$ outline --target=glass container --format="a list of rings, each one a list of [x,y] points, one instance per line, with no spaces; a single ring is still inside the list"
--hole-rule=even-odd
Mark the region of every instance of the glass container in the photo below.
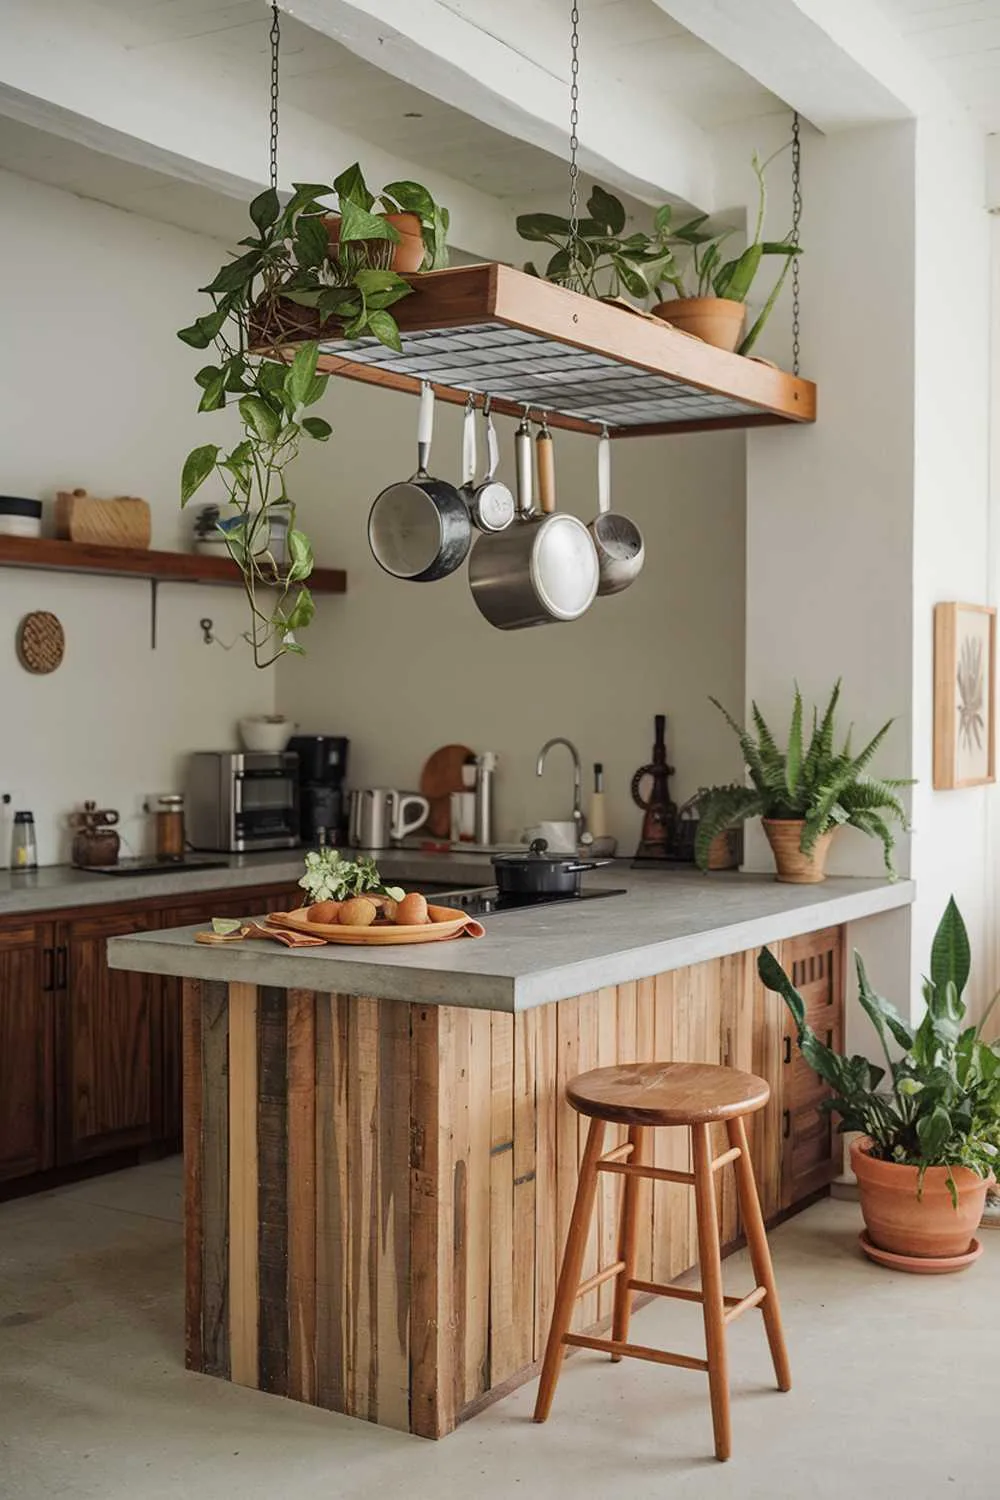
[[[15,812],[12,833],[11,856],[11,867],[15,871],[37,870],[37,850],[33,814],[29,811],[20,810]]]
[[[156,809],[156,859],[167,862],[175,862],[183,859],[185,851],[184,804],[183,796],[178,794],[169,794],[158,797]]]

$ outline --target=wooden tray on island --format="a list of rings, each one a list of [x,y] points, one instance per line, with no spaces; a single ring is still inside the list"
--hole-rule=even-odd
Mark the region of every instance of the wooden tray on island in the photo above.
[[[271,913],[266,920],[271,925],[324,938],[328,943],[367,946],[384,946],[447,941],[464,935],[480,937],[485,935],[485,929],[476,919],[458,909],[429,905],[430,924],[400,926],[386,922],[364,928],[312,922],[301,912]]]

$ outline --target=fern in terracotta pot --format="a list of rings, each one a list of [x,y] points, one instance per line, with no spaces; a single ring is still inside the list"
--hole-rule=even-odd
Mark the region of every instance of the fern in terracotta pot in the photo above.
[[[1000,994],[995,997],[978,1026],[965,1026],[966,1005],[962,997],[970,973],[970,947],[965,925],[953,897],[944,912],[932,944],[930,974],[922,986],[926,1013],[914,1030],[894,1006],[871,988],[860,953],[855,955],[860,1003],[874,1026],[886,1059],[884,1068],[859,1055],[846,1057],[825,1045],[807,1024],[805,1002],[767,947],[759,954],[758,971],[764,986],[783,997],[795,1022],[802,1057],[833,1090],[824,1107],[840,1116],[840,1131],[862,1132],[850,1149],[866,1226],[863,1248],[873,1258],[902,1270],[927,1271],[932,1260],[936,1270],[962,1269],[979,1253],[972,1241],[1000,1153],[1000,1042],[985,1043],[983,1028]]]
[[[887,721],[857,755],[852,751],[850,729],[839,750],[835,745],[837,708],[842,684],[837,680],[821,718],[816,707],[812,708],[812,734],[806,746],[803,729],[804,713],[802,697],[796,685],[786,748],[782,750],[755,702],[751,705],[755,735],[739,724],[715,698],[711,699],[738,737],[751,785],[712,787],[699,796],[699,825],[695,848],[696,864],[706,870],[712,841],[726,829],[759,815],[774,854],[779,882],[816,883],[825,879],[825,862],[837,828],[850,825],[882,841],[887,875],[895,879],[893,822],[906,829],[908,819],[897,793],[911,782],[900,779],[874,778],[866,772],[894,720]]]

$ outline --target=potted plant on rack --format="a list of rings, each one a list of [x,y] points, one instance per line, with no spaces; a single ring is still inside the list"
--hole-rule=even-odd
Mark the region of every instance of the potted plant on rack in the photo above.
[[[852,826],[882,842],[888,877],[895,879],[893,821],[906,830],[908,819],[897,793],[910,781],[870,777],[866,770],[894,721],[890,719],[857,755],[852,752],[850,729],[840,749],[835,746],[835,720],[841,685],[837,680],[821,719],[814,706],[809,744],[804,743],[802,697],[796,685],[787,748],[781,750],[756,703],[751,704],[756,737],[736,721],[715,698],[711,699],[738,737],[751,785],[709,787],[699,798],[699,823],[695,846],[696,864],[706,870],[713,839],[726,829],[759,816],[775,857],[778,881],[813,884],[825,880],[825,865],[832,839],[840,826]]]
[[[597,186],[587,202],[587,216],[578,221],[575,234],[568,218],[546,213],[520,215],[515,223],[521,238],[554,247],[542,273],[531,261],[524,266],[528,272],[598,299],[618,299],[624,292],[644,306],[653,298],[653,314],[717,347],[749,355],[769,318],[794,258],[802,252],[790,235],[779,241],[763,240],[766,199],[765,173],[774,156],[763,162],[755,152],[751,160],[758,183],[758,206],[752,240],[738,256],[723,261],[722,246],[737,232],[734,228],[709,229],[707,215],[701,214],[675,227],[673,206],[665,203],[655,211],[652,234],[637,230],[626,235],[627,213],[620,199]],[[752,328],[743,336],[747,300],[765,257],[780,257],[784,264]],[[677,295],[664,301],[666,289],[672,287]]]
[[[399,329],[389,309],[412,290],[409,283],[387,263],[402,237],[389,220],[362,207],[363,175],[356,164],[339,177],[341,215],[337,235],[331,239],[324,202],[337,188],[299,183],[284,206],[273,187],[258,195],[248,207],[255,233],[240,241],[242,253],[227,261],[203,290],[212,300],[212,309],[178,332],[179,339],[197,350],[215,349],[215,361],[196,372],[200,413],[237,405],[241,428],[238,441],[226,451],[216,443],[200,445],[187,455],[180,478],[182,506],[213,476],[220,480],[236,513],[224,526],[226,548],[240,569],[251,613],[251,639],[256,666],[268,666],[285,652],[302,652],[295,634],[309,624],[315,609],[306,582],[314,564],[309,537],[296,525],[295,508],[286,490],[285,473],[304,437],[325,442],[333,432],[328,421],[308,412],[324,395],[328,376],[318,371],[319,348],[316,339],[299,344],[293,360],[284,357],[290,333],[301,337],[302,325],[352,340],[370,336],[399,351]],[[424,261],[442,262],[448,215],[418,183],[396,183],[383,190],[383,201],[411,207],[420,219]],[[383,265],[373,246],[384,245]]]
[[[825,1045],[807,1024],[805,1002],[767,947],[759,955],[758,972],[765,987],[783,997],[795,1021],[802,1057],[834,1091],[824,1107],[840,1116],[839,1130],[862,1132],[851,1146],[852,1167],[857,1178],[866,1230],[860,1239],[865,1253],[880,1263],[911,1272],[960,1271],[982,1253],[975,1236],[1000,1150],[1000,1042],[985,1043],[983,1027],[999,996],[995,997],[978,1026],[963,1026],[967,1008],[962,996],[970,973],[970,948],[965,925],[953,897],[949,902],[933,940],[929,977],[923,984],[924,1016],[914,1031],[896,1008],[871,988],[860,954],[855,954],[860,1003],[875,1028],[887,1060],[885,1069],[862,1056],[845,1057]],[[890,1088],[878,1087],[888,1076]]]
[[[355,163],[335,180],[333,186],[338,198],[339,214],[323,216],[332,254],[336,255],[341,243],[343,220],[347,218],[353,254],[367,265],[391,269],[403,274],[443,268],[448,264],[447,239],[450,217],[447,209],[437,204],[424,186],[412,181],[393,182],[383,188],[377,198],[369,190],[359,164]],[[385,225],[391,232],[387,236],[378,226]],[[366,229],[371,232],[369,237],[362,237]]]

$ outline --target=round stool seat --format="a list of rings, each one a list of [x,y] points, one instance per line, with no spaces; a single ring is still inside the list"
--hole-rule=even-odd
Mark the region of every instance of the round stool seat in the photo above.
[[[771,1091],[766,1080],[749,1073],[721,1065],[677,1062],[648,1062],[599,1068],[574,1078],[566,1089],[568,1101],[582,1114],[611,1122],[642,1126],[696,1125],[728,1120],[760,1109],[767,1103]]]

